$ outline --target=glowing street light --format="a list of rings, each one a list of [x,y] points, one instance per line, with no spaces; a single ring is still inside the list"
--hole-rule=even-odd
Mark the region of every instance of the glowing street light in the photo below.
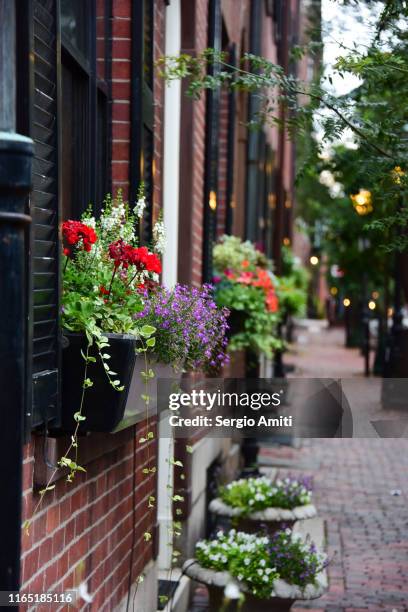
[[[358,194],[350,195],[350,198],[357,213],[361,216],[367,215],[373,211],[372,199],[371,192],[364,189],[360,189]]]
[[[348,298],[344,298],[343,303],[343,304],[345,307],[349,307],[351,304],[351,300]]]
[[[375,310],[376,306],[376,305],[375,301],[371,300],[368,303],[368,308],[371,310]]]
[[[319,259],[316,255],[312,255],[310,258],[310,264],[314,266],[318,265],[319,261]]]

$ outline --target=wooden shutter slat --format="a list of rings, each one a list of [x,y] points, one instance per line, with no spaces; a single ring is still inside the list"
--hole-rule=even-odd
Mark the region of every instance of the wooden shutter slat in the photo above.
[[[46,372],[53,373],[53,380],[58,366],[58,306],[59,300],[58,261],[58,163],[57,104],[57,47],[56,12],[57,3],[53,0],[33,0],[34,68],[34,77],[32,135],[35,142],[35,157],[33,163],[33,181],[32,204],[34,226],[33,261],[33,300],[34,314],[33,337],[34,374]]]

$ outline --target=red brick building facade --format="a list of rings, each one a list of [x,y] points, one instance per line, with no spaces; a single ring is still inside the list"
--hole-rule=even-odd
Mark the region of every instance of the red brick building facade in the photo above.
[[[289,50],[298,38],[300,1],[254,0],[98,0],[83,4],[41,0],[22,0],[18,15],[17,87],[21,94],[17,106],[17,130],[32,137],[35,143],[34,182],[31,203],[34,226],[33,259],[33,409],[29,414],[23,466],[23,519],[32,520],[28,533],[22,532],[21,588],[28,592],[64,591],[85,584],[93,597],[89,610],[130,609],[149,612],[156,609],[158,571],[167,572],[165,532],[159,528],[166,513],[157,474],[143,475],[143,468],[152,468],[167,452],[158,437],[143,446],[137,441],[156,426],[144,420],[116,434],[92,434],[81,438],[79,462],[87,469],[71,483],[54,470],[70,439],[56,436],[61,389],[61,337],[59,325],[58,226],[66,216],[79,214],[91,200],[97,214],[104,193],[121,188],[125,198],[134,201],[140,179],[145,181],[150,207],[141,238],[148,240],[152,225],[161,210],[178,232],[171,231],[171,247],[164,263],[167,284],[177,281],[195,286],[211,279],[211,246],[216,237],[228,232],[253,240],[274,257],[278,270],[281,244],[292,240],[294,147],[276,128],[253,133],[244,125],[254,111],[254,100],[244,94],[207,94],[195,102],[184,95],[185,85],[168,95],[154,66],[174,37],[179,53],[198,54],[210,45],[228,51],[230,63],[238,62],[244,52],[259,53],[289,69]],[[192,440],[176,444],[176,454],[184,463],[183,478],[176,471],[173,489],[183,496],[177,516],[183,521],[182,556],[189,555],[196,540],[204,531],[208,495],[207,481],[218,465],[218,479],[235,474],[239,461],[239,448],[228,440],[207,439],[199,430]],[[50,478],[54,487],[39,506],[40,492]],[[173,105],[171,117],[166,119],[166,103]],[[165,192],[164,184],[172,184],[171,192]],[[174,167],[173,151],[180,152]],[[193,447],[193,453],[186,452],[186,444]],[[144,582],[134,589],[143,574]],[[87,608],[83,599],[77,607]]]

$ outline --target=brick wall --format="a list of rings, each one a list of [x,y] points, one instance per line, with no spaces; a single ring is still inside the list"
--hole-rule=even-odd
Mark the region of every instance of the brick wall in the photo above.
[[[22,533],[21,581],[23,590],[31,592],[60,591],[77,586],[82,580],[87,582],[89,591],[96,597],[89,609],[97,611],[114,609],[127,593],[129,584],[134,583],[145,567],[155,557],[156,539],[156,508],[148,509],[149,496],[156,495],[156,475],[142,475],[143,468],[156,466],[158,443],[154,440],[143,446],[137,441],[147,433],[147,422],[143,421],[136,426],[112,435],[93,434],[86,438],[80,438],[80,464],[85,466],[86,474],[79,473],[71,484],[61,477],[55,481],[55,489],[46,494],[30,525],[29,534]],[[131,67],[131,0],[114,0],[113,5],[112,34],[112,189],[123,188],[124,198],[128,197],[131,122],[130,111]],[[55,463],[69,445],[69,440],[48,440],[45,445],[43,436],[33,436],[31,442],[25,446],[23,470],[23,520],[30,519],[40,498],[38,491],[50,473],[44,461],[45,455]],[[162,140],[163,82],[155,78],[155,102],[154,213],[156,217],[162,201]],[[154,55],[156,59],[164,53],[165,3],[161,0],[155,0],[155,30]],[[154,538],[149,542],[144,541],[144,532],[151,532]]]
[[[128,198],[129,180],[130,136],[131,131],[130,112],[131,88],[131,0],[115,0],[113,4],[112,35],[112,65],[111,69],[112,79],[112,106],[111,110],[112,122],[112,188],[114,192],[119,188],[123,189],[124,198]]]
[[[29,592],[61,591],[75,587],[82,581],[86,581],[90,592],[95,596],[91,610],[111,610],[124,596],[128,589],[130,573],[134,582],[153,555],[154,538],[149,544],[144,541],[143,535],[145,531],[155,532],[155,510],[147,510],[149,497],[156,489],[156,475],[148,477],[142,474],[142,468],[155,466],[156,440],[143,447],[136,441],[147,432],[146,423],[114,435],[116,447],[85,465],[87,474],[79,474],[72,485],[61,478],[55,484],[55,489],[46,494],[42,505],[36,512],[29,529],[29,534],[22,533],[22,590]],[[33,492],[34,470],[34,456],[43,451],[43,439],[38,437],[26,446],[23,468],[23,520],[30,518],[39,498],[38,493]],[[80,449],[92,444],[92,439],[81,438]]]

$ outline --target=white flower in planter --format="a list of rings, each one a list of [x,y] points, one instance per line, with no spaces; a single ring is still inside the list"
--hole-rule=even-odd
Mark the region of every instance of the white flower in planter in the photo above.
[[[237,584],[233,582],[229,582],[225,587],[224,592],[225,597],[230,600],[237,600],[241,598],[242,597],[241,592]]]
[[[154,250],[160,254],[164,254],[166,247],[167,242],[166,238],[166,234],[163,222],[158,220],[153,227],[153,232]]]
[[[137,201],[135,206],[133,210],[134,214],[140,219],[142,219],[146,205],[146,201],[145,196],[141,196]]]

